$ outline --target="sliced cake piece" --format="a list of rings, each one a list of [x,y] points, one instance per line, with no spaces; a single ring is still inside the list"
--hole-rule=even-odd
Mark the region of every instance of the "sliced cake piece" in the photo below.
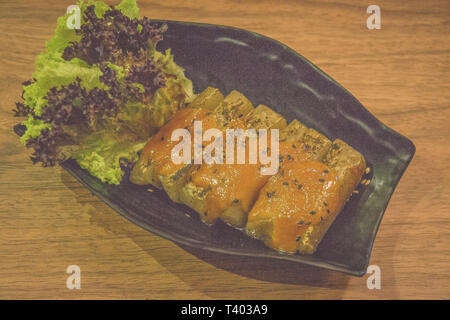
[[[310,127],[305,133],[302,138],[302,142],[307,146],[307,150],[310,155],[310,159],[318,160],[322,159],[331,146],[332,142],[326,137]]]
[[[219,218],[235,227],[243,227],[247,220],[247,215],[253,204],[260,190],[271,176],[261,174],[261,164],[252,164],[247,161],[245,164],[224,164],[204,165],[191,171],[188,184],[181,190],[181,197],[182,201],[197,211],[205,222],[210,224]],[[285,122],[280,120],[276,113],[265,107],[256,108],[249,116],[247,126],[260,130],[260,126],[276,127],[284,126],[279,135],[286,140],[279,143],[279,164],[282,170],[284,163],[307,160],[311,156],[310,149],[321,149],[312,145],[305,145],[300,141],[307,129],[297,121],[292,122],[289,126],[285,126]],[[274,124],[270,123],[267,119],[272,119]],[[261,120],[258,116],[259,110],[261,114]],[[314,143],[310,138],[308,144]],[[247,154],[249,153],[247,144]]]
[[[188,107],[191,108],[201,108],[210,110],[214,110],[224,99],[224,97],[218,88],[208,87],[203,91],[190,103]]]
[[[204,118],[207,114],[209,110],[198,108],[188,108],[177,111],[173,117],[148,141],[143,150],[138,161],[133,168],[130,177],[131,182],[138,184],[150,184],[161,189],[162,185],[159,176],[166,173],[175,172],[183,168],[185,165],[178,165],[174,164],[171,158],[171,152],[173,148],[178,142],[176,141],[171,141],[171,136],[173,131],[180,128],[186,128],[192,134],[194,120]]]
[[[325,164],[336,174],[338,188],[337,203],[336,208],[328,208],[322,202],[326,209],[324,209],[327,215],[325,219],[314,226],[313,224],[307,229],[303,238],[299,243],[298,250],[301,253],[312,254],[316,249],[322,239],[337,216],[341,211],[352,194],[360,182],[366,168],[366,163],[363,155],[340,139],[336,139],[322,161]]]
[[[364,156],[340,140],[336,140],[323,158],[323,162],[315,161],[292,162],[284,166],[284,174],[279,173],[271,178],[261,191],[248,217],[246,232],[252,237],[262,240],[270,247],[282,252],[293,253],[298,252],[308,254],[312,254],[330,226],[345,204],[354,189],[358,184],[365,170]]]
[[[222,93],[217,88],[208,87],[194,99],[188,108],[181,110],[174,115],[172,119],[161,128],[158,133],[153,136],[146,145],[138,161],[135,165],[131,173],[130,178],[131,182],[138,184],[152,184],[158,188],[162,187],[161,181],[156,174],[156,159],[166,154],[166,161],[168,153],[177,143],[170,141],[172,131],[179,128],[183,128],[192,129],[193,125],[193,121],[205,117],[209,110],[213,110],[218,104],[224,100]],[[160,150],[154,150],[159,147],[163,148]],[[187,170],[183,166],[181,169]]]
[[[286,127],[287,123],[283,116],[266,106],[261,104],[260,104],[251,112],[250,112],[247,118],[247,128],[260,129],[282,129]]]
[[[231,91],[225,99],[215,107],[214,111],[216,119],[217,124],[219,129],[229,127],[233,125],[233,123],[239,123],[243,121],[247,116],[254,108],[251,102],[241,93],[235,90]]]
[[[176,202],[179,202],[179,190],[186,182],[186,176],[192,166],[192,160],[190,164],[174,164],[171,158],[172,148],[180,142],[170,140],[171,135],[174,130],[181,128],[187,129],[190,133],[192,140],[194,135],[194,121],[198,120],[202,121],[202,128],[204,132],[210,128],[221,128],[221,125],[228,122],[223,121],[224,117],[230,117],[230,122],[237,114],[242,114],[247,115],[253,108],[250,102],[243,95],[236,91],[231,92],[225,99],[217,89],[212,88],[208,88],[192,102],[194,108],[188,107],[187,109],[181,110],[147,143],[138,162],[135,166],[130,177],[132,182],[138,184],[152,184],[157,187],[163,187],[171,199]],[[204,147],[209,143],[205,143]],[[193,158],[193,151],[191,155]]]
[[[290,141],[299,141],[301,140],[308,129],[308,128],[299,122],[298,120],[294,119],[287,127],[280,131],[280,134],[279,139],[281,142],[285,141],[289,142]]]

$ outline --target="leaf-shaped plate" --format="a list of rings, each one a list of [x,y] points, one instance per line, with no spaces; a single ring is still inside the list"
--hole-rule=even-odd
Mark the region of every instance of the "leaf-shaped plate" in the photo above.
[[[177,243],[227,254],[263,257],[271,259],[284,259],[344,272],[350,274],[360,276],[366,272],[374,240],[388,202],[398,182],[414,154],[415,148],[411,141],[384,125],[367,111],[348,91],[310,62],[291,49],[277,41],[255,33],[236,28],[214,25],[158,20],[153,21],[168,23],[168,29],[159,45],[158,50],[172,49],[176,63],[185,68],[187,77],[193,81],[197,93],[209,86],[217,87],[225,94],[235,89],[247,96],[254,105],[261,103],[269,106],[284,116],[288,122],[295,119],[321,132],[331,139],[339,138],[345,141],[362,153],[371,169],[371,182],[369,186],[360,189],[360,193],[350,199],[329,230],[313,255],[293,255],[281,254],[264,246],[262,242],[251,239],[242,232],[220,223],[210,227],[202,223],[196,214],[186,206],[170,201],[164,191],[147,192],[147,187],[134,185],[125,180],[118,187],[103,183],[78,166],[74,160],[65,161],[62,166],[101,199],[120,214],[145,229]]]

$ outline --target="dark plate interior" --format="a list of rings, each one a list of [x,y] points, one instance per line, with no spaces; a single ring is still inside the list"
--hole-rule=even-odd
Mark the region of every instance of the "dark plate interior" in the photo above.
[[[361,189],[359,194],[352,197],[327,233],[314,255],[287,255],[278,253],[264,246],[261,242],[249,238],[243,233],[221,223],[208,227],[200,221],[196,213],[184,205],[172,203],[163,191],[148,192],[146,187],[137,186],[125,181],[118,186],[104,184],[79,167],[75,161],[69,159],[62,166],[101,199],[119,213],[138,225],[158,235],[178,243],[223,253],[291,260],[360,276],[366,271],[375,236],[388,202],[399,180],[414,154],[415,148],[412,142],[384,125],[367,111],[350,93],[306,59],[281,43],[258,34],[230,27],[158,20],[167,23],[169,28],[163,41],[159,43],[159,50],[171,48],[177,63],[185,68],[187,76],[193,81],[196,93],[209,86],[218,87],[225,95],[234,89],[243,93],[256,105],[260,103],[267,105],[283,115],[289,121],[295,119],[323,133],[330,139],[341,138],[363,154],[371,168],[371,184]],[[191,213],[191,219],[184,214]]]

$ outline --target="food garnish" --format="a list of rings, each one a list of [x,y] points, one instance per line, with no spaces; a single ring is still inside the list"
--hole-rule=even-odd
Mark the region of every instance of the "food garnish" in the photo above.
[[[54,36],[46,43],[46,51],[37,56],[32,80],[23,83],[22,101],[16,104],[15,115],[28,118],[21,122],[25,133],[20,137],[22,143],[33,150],[31,161],[46,166],[53,166],[69,158],[75,159],[79,165],[104,182],[119,184],[125,171],[138,159],[138,154],[150,136],[170,118],[178,109],[182,108],[194,98],[192,82],[185,77],[183,69],[175,63],[170,49],[163,53],[156,50],[156,46],[167,29],[167,25],[153,23],[147,18],[141,18],[135,0],[124,0],[118,5],[113,7],[99,1],[78,2],[81,14],[81,27],[73,30],[67,27],[68,14],[59,18]]]

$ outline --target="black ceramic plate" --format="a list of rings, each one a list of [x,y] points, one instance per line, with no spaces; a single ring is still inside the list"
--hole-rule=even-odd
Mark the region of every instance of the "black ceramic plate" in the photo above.
[[[245,234],[222,223],[209,227],[202,223],[194,212],[186,206],[172,202],[163,191],[148,192],[146,187],[137,186],[125,181],[118,186],[104,184],[79,167],[72,159],[61,165],[101,199],[123,216],[145,229],[177,243],[222,253],[290,260],[361,276],[366,272],[374,239],[386,207],[395,187],[414,154],[415,148],[412,142],[384,125],[374,117],[345,89],[306,59],[281,43],[258,34],[230,27],[169,21],[154,21],[167,23],[169,27],[163,41],[159,43],[159,50],[171,48],[177,63],[185,68],[187,76],[192,80],[197,93],[209,86],[218,87],[225,95],[235,88],[247,96],[254,105],[261,103],[269,106],[281,114],[289,121],[296,119],[321,132],[331,139],[341,138],[363,154],[372,170],[371,182],[368,187],[361,188],[359,194],[352,197],[335,221],[313,255],[287,255],[278,253],[266,247],[259,241],[248,238]],[[192,217],[187,217],[184,213],[190,213]]]

